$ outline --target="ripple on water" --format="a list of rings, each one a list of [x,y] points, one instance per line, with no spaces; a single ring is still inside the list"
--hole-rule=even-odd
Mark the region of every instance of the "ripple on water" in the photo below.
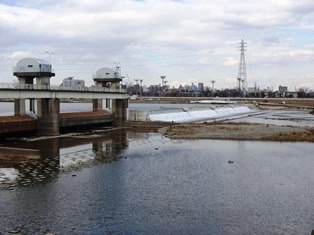
[[[119,144],[111,150],[90,149],[75,153],[69,151],[50,161],[44,160],[37,164],[24,164],[19,168],[22,187],[18,187],[12,191],[0,190],[0,234],[7,232],[6,228],[13,228],[12,223],[21,225],[23,234],[43,234],[47,231],[63,234],[100,234],[106,232],[116,234],[285,234],[309,234],[314,227],[313,215],[314,181],[312,166],[314,162],[312,155],[313,144],[305,143],[284,143],[237,141],[193,140],[172,140],[155,134],[128,141],[128,148],[119,151]],[[56,179],[35,183],[34,177],[40,180],[50,177],[50,171],[58,175]],[[61,174],[67,169],[72,174]],[[235,163],[227,164],[230,159]],[[23,184],[35,187],[24,187]],[[64,163],[64,168],[59,167]],[[35,173],[33,177],[30,173]]]

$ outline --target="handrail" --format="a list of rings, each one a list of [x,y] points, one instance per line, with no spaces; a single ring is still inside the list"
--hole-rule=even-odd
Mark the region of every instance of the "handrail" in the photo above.
[[[0,90],[9,90],[7,89],[14,90],[35,90],[56,91],[69,91],[90,92],[96,92],[117,93],[127,93],[126,89],[118,88],[112,88],[90,87],[85,87],[87,86],[81,87],[66,87],[54,85],[48,85],[28,84],[8,83],[0,83]]]

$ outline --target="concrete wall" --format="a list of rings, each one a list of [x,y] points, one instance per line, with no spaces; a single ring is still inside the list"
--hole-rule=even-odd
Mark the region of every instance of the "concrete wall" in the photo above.
[[[33,132],[35,133],[38,129],[38,121],[35,119],[30,118],[26,117],[21,117],[20,120],[11,120],[4,120],[4,118],[0,118],[0,136],[11,135],[18,135],[21,133]]]
[[[112,123],[114,120],[113,115],[93,116],[79,116],[79,115],[75,117],[61,117],[60,120],[60,126],[61,128],[72,127],[77,127],[91,125],[109,124]]]
[[[129,110],[128,113],[128,120],[131,121],[147,121],[148,113],[148,111],[138,110]]]

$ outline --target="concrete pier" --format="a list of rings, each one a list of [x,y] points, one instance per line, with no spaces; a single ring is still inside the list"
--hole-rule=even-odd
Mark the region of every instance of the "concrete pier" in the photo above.
[[[38,118],[39,130],[38,134],[41,135],[58,135],[60,134],[59,129],[60,120],[59,122],[60,106],[60,100],[58,99],[40,99],[38,103]]]
[[[112,101],[112,111],[114,115],[115,119],[117,119],[119,121],[125,121],[127,118],[128,100],[116,99]]]

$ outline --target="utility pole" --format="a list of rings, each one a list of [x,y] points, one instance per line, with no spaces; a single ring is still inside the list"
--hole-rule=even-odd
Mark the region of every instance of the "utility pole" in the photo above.
[[[138,83],[139,79],[134,79],[135,83],[136,95],[138,95],[139,85]]]
[[[122,78],[121,71],[121,66],[119,62],[114,62],[115,67],[117,74],[115,75],[119,78]]]
[[[143,91],[142,84],[143,80],[142,79],[138,80],[140,81],[140,96],[142,99]]]
[[[237,77],[239,89],[239,93],[243,92],[244,96],[245,95],[248,89],[247,80],[246,64],[245,59],[245,53],[247,46],[243,39],[242,39],[238,47],[241,53],[240,54],[240,59],[238,73],[238,77]]]

